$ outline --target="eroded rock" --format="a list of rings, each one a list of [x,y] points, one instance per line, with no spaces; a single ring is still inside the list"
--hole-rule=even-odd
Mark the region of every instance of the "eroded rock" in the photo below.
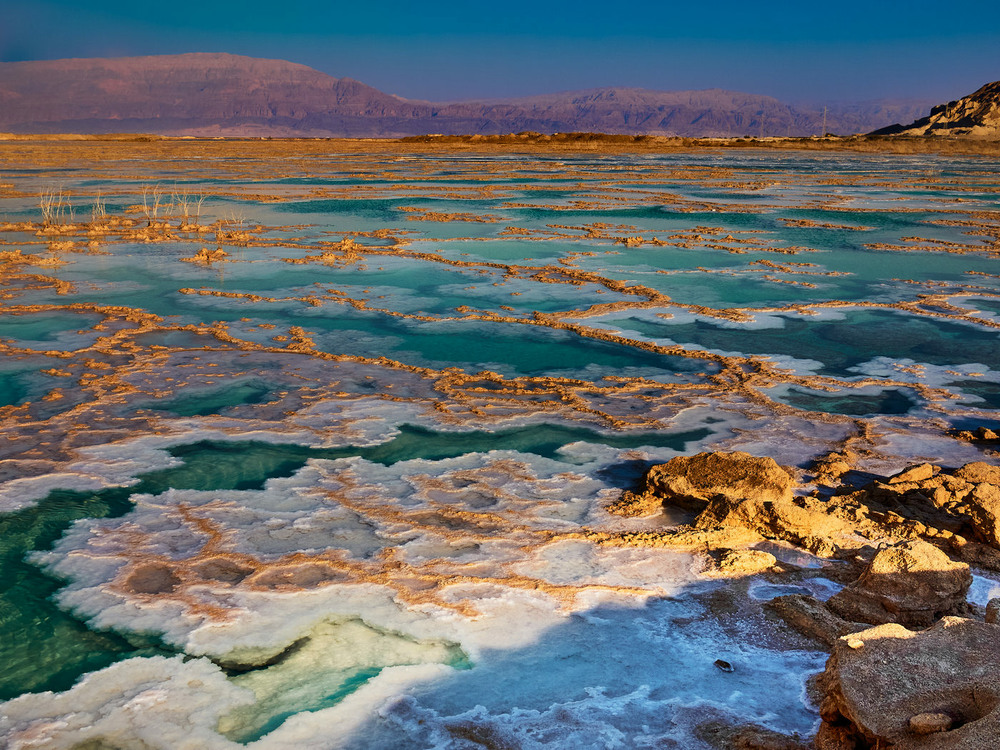
[[[927,463],[911,466],[889,478],[888,483],[893,484],[908,482],[919,482],[931,478],[940,471],[940,467]]]
[[[802,634],[819,641],[831,649],[840,637],[864,629],[864,625],[851,622],[835,614],[820,601],[811,596],[800,594],[791,594],[777,597],[767,602],[766,606],[785,621],[791,627]]]
[[[876,624],[893,622],[920,627],[928,626],[945,614],[965,614],[967,592],[973,580],[968,564],[953,561],[937,547],[919,539],[900,543],[880,550],[857,581],[837,593],[826,603],[831,610],[847,620]]]
[[[815,743],[820,750],[850,750],[879,747],[901,750],[983,750],[997,746],[1000,724],[1000,627],[964,618],[946,617],[928,630],[913,632],[897,624],[884,624],[849,636],[863,644],[861,648],[850,648],[847,637],[838,640],[821,680],[826,695],[821,708],[822,724]]]
[[[746,549],[742,550],[728,549],[720,549],[713,557],[715,565],[713,571],[728,577],[751,575],[757,574],[772,569],[777,563],[775,556],[763,550]]]
[[[663,464],[652,467],[645,476],[645,490],[665,498],[669,503],[701,511],[712,499],[723,498],[733,501],[750,500],[758,502],[775,501],[791,501],[794,482],[790,474],[769,457],[758,457],[742,452],[708,452],[690,456],[677,457]]]
[[[1000,485],[985,482],[976,485],[972,491],[965,499],[964,509],[974,525],[979,537],[984,541],[994,547],[1000,547]]]
[[[950,730],[954,724],[954,720],[950,715],[940,712],[925,712],[911,717],[909,721],[909,728],[912,733],[920,735],[931,734]]]
[[[785,497],[770,499],[760,496],[748,498],[732,498],[717,495],[695,521],[695,528],[706,530],[716,528],[736,528],[749,530],[764,538],[788,541],[821,556],[828,557],[835,553],[837,546],[833,540],[853,532],[851,525],[841,518],[816,507],[817,503],[809,498],[799,498]]]

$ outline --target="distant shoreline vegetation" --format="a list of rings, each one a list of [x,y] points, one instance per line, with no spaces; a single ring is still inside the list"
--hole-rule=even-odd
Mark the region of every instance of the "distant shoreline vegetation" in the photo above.
[[[422,144],[438,147],[482,147],[505,146],[592,150],[600,147],[618,151],[669,151],[689,149],[745,148],[787,150],[843,150],[890,153],[934,153],[1000,155],[1000,141],[974,138],[937,136],[864,135],[813,137],[770,137],[694,138],[663,136],[581,132],[547,134],[533,131],[526,132],[492,135],[473,134],[459,135],[433,134],[398,137],[363,137],[207,136],[176,136],[142,133],[60,133],[28,134],[0,133],[0,141],[38,142],[83,141],[118,142],[167,142],[222,141],[235,143],[269,141],[319,141],[356,147],[365,143],[375,143],[381,147],[394,143],[411,147]]]

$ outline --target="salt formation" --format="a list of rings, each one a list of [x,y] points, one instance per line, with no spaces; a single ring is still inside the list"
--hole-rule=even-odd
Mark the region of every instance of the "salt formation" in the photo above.
[[[578,152],[565,140],[556,153],[524,140],[516,157],[485,146],[376,142],[11,142],[0,153],[1,244],[0,527],[4,540],[0,586],[0,734],[8,747],[278,748],[493,747],[802,747],[820,722],[811,685],[832,649],[884,619],[922,628],[946,616],[995,628],[998,547],[994,411],[999,404],[996,176],[977,161],[950,157],[741,152]],[[929,738],[953,736],[986,717],[921,700],[901,725]],[[827,704],[823,715],[850,740],[875,729],[851,707],[867,684],[843,674],[843,703]],[[148,181],[184,173],[187,183],[170,197]]]

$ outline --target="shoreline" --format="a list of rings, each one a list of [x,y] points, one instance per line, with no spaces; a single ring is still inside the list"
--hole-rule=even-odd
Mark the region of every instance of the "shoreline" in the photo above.
[[[488,135],[454,135],[432,134],[412,136],[362,137],[309,136],[297,137],[275,136],[213,136],[167,135],[138,133],[82,134],[71,133],[29,134],[0,133],[0,143],[136,143],[181,144],[244,143],[323,144],[335,151],[365,151],[374,146],[395,150],[423,151],[425,147],[448,151],[507,150],[512,147],[532,151],[574,152],[643,153],[675,152],[689,150],[716,150],[751,149],[785,151],[792,150],[899,154],[1000,155],[1000,140],[942,137],[852,135],[819,137],[715,137],[693,138],[666,136],[589,133],[563,133],[551,134],[527,133]]]

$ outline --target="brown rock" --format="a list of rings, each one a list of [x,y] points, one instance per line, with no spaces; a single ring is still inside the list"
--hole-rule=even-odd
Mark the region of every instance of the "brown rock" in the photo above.
[[[982,750],[997,747],[1000,724],[1000,627],[972,620],[948,616],[926,631],[913,632],[897,624],[885,624],[850,636],[865,643],[862,649],[849,648],[844,637],[837,643],[821,680],[827,694],[822,724],[815,746],[829,750],[862,747],[892,747],[898,750]],[[910,720],[922,714],[946,715],[953,729],[927,734],[916,734]],[[933,724],[922,719],[916,725],[926,729]]]
[[[964,509],[974,527],[977,535],[988,544],[995,547],[1000,547],[1000,488],[997,484],[987,483],[979,483],[964,499]],[[958,471],[964,470],[971,464]]]
[[[807,746],[798,739],[756,725],[734,726],[718,720],[712,720],[697,726],[695,730],[698,737],[713,747],[722,750],[807,750]]]
[[[947,714],[940,712],[919,713],[909,719],[909,730],[915,734],[924,735],[947,731],[951,728],[954,723],[952,717]]]
[[[760,550],[748,549],[744,550],[722,549],[717,552],[716,556],[715,568],[718,573],[729,576],[752,575],[760,573],[770,569],[777,563],[777,559],[770,553]]]
[[[791,627],[800,633],[817,640],[831,649],[841,636],[864,629],[865,626],[847,621],[830,611],[823,603],[811,596],[798,594],[775,597],[764,605],[779,616]]]
[[[649,493],[635,493],[627,491],[622,494],[620,499],[607,506],[606,510],[611,514],[627,517],[643,517],[659,514],[663,509],[663,498]]]
[[[757,457],[741,452],[727,453],[720,452],[678,457],[650,469],[645,478],[646,490],[664,498],[671,503],[700,510],[712,499],[768,501],[791,501],[793,484],[792,476],[769,457]]]
[[[1000,467],[995,466],[982,462],[971,462],[954,471],[954,476],[958,478],[974,484],[978,484],[984,482],[996,485],[1000,485]]]
[[[986,606],[985,617],[985,622],[993,624],[997,624],[1000,619],[1000,598],[991,598]]]
[[[785,540],[803,547],[820,556],[832,556],[836,551],[836,545],[830,540],[852,533],[854,529],[852,522],[826,512],[823,504],[805,499],[793,499],[785,497],[770,499],[765,496],[740,499],[716,496],[695,521],[696,528],[704,529],[736,527],[751,530],[765,538]]]
[[[967,591],[973,580],[967,564],[954,562],[938,548],[921,540],[905,541],[880,550],[858,580],[835,595],[827,602],[830,609],[848,620],[877,624],[893,622],[921,627],[928,626],[945,614],[964,613]]]
[[[813,467],[813,471],[817,476],[821,476],[828,479],[838,479],[852,469],[852,465],[846,461],[842,460],[831,460],[819,463]]]
[[[896,484],[904,482],[920,482],[930,478],[940,471],[940,467],[927,463],[909,467],[888,479],[888,484]]]

